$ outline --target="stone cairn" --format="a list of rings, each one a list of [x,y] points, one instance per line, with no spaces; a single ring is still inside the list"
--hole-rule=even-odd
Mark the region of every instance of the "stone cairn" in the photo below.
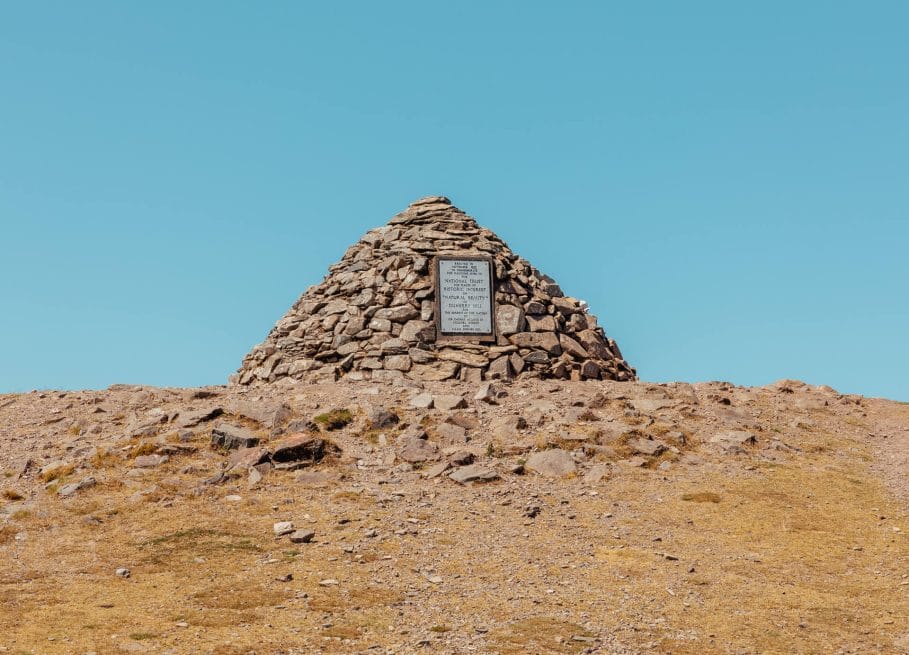
[[[440,196],[420,199],[381,227],[371,230],[348,250],[320,284],[309,288],[271,330],[264,342],[252,348],[230,383],[244,385],[270,383],[283,378],[316,382],[346,378],[356,380],[443,380],[455,378],[468,382],[529,376],[540,378],[634,380],[636,374],[581,301],[565,296],[556,282],[513,253],[500,238]],[[491,257],[494,271],[495,341],[488,343],[437,339],[435,294],[432,271],[435,255]]]

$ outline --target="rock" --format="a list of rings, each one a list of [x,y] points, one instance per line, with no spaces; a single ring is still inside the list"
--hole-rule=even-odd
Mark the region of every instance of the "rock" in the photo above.
[[[666,407],[674,405],[676,402],[665,399],[641,398],[635,398],[630,401],[635,410],[640,412],[649,414],[660,410]]]
[[[554,332],[522,332],[511,335],[508,339],[512,344],[522,348],[540,349],[552,355],[557,355],[561,354],[561,347],[558,338]]]
[[[525,324],[524,312],[522,308],[506,304],[501,304],[496,307],[496,327],[501,335],[506,336],[523,331]]]
[[[530,456],[525,464],[526,468],[547,477],[561,477],[576,473],[577,468],[575,462],[570,453],[561,449],[551,449],[534,453]]]
[[[657,441],[650,439],[628,439],[627,444],[634,454],[650,456],[657,456],[664,452],[666,449],[665,445]]]
[[[521,416],[508,415],[494,419],[490,425],[492,436],[497,439],[502,441],[509,442],[519,439],[519,431],[527,427],[527,421]]]
[[[340,451],[337,447],[321,438],[306,434],[294,434],[278,442],[270,447],[270,456],[273,462],[278,463],[298,462],[313,463],[320,461],[328,454],[334,454]]]
[[[406,353],[409,345],[401,339],[397,338],[392,338],[382,342],[380,346],[382,353],[385,355],[399,354]],[[387,358],[386,360],[386,366],[387,364]]]
[[[402,438],[399,443],[399,447],[397,453],[402,460],[412,463],[420,463],[438,459],[438,446],[427,440],[411,436]]]
[[[758,442],[756,437],[752,432],[737,430],[717,432],[710,440],[710,443],[722,451],[731,454],[736,454],[746,452],[744,447],[754,445]]]
[[[498,399],[508,394],[498,386],[491,382],[485,382],[474,395],[474,400],[485,402],[489,404],[497,404]]]
[[[563,352],[567,353],[572,356],[579,359],[587,359],[589,356],[588,352],[576,340],[565,334],[561,334],[559,337],[559,342]]]
[[[467,366],[479,368],[485,367],[489,362],[488,358],[484,355],[463,350],[451,349],[446,349],[438,352],[436,357],[440,360],[454,362]]]
[[[410,320],[403,327],[400,334],[400,339],[408,343],[431,343],[435,341],[436,335],[435,326],[427,320]]]
[[[399,423],[400,419],[397,414],[390,410],[385,408],[378,408],[369,413],[368,420],[368,424],[369,428],[375,430],[389,428]]]
[[[229,457],[227,470],[245,470],[262,463],[268,459],[268,452],[265,448],[259,447],[253,447],[251,448],[241,448],[234,451]]]
[[[413,364],[426,364],[435,361],[435,355],[433,352],[419,348],[411,348],[408,352],[409,355]]]
[[[440,463],[435,465],[434,465],[428,469],[423,473],[423,476],[428,479],[436,478],[446,471],[452,467],[449,461],[444,461]]]
[[[555,332],[558,327],[554,317],[548,315],[536,316],[527,316],[527,326],[530,332]]]
[[[87,477],[77,483],[70,483],[63,486],[57,491],[58,496],[63,497],[68,497],[81,490],[87,489],[95,486],[97,483],[94,477]]]
[[[130,569],[123,567],[115,569],[115,575],[122,578],[128,578],[132,575]]]
[[[535,351],[528,354],[523,358],[524,364],[533,364],[540,365],[549,364],[550,360],[549,354],[544,351],[540,350],[539,351]]]
[[[267,428],[272,429],[284,424],[292,417],[291,407],[285,402],[264,402],[234,401],[227,404],[225,410],[230,414],[250,419]]]
[[[417,366],[413,366],[408,376],[413,379],[431,381],[441,381],[449,379],[455,376],[459,369],[459,364],[451,361],[442,361],[434,364],[430,364]]]
[[[463,397],[459,395],[433,395],[433,403],[435,408],[441,410],[448,411],[467,407],[467,404]]]
[[[441,442],[447,444],[462,444],[467,442],[466,429],[460,425],[444,422],[435,427],[434,431],[437,439]]]
[[[403,306],[392,307],[385,309],[379,309],[374,316],[374,318],[383,319],[387,319],[396,323],[402,323],[419,318],[420,312],[409,305]]]
[[[260,439],[248,429],[223,423],[212,429],[211,444],[213,447],[230,450],[242,448],[252,448],[258,445]]]
[[[510,380],[513,376],[513,374],[510,356],[504,355],[497,358],[491,362],[486,372],[487,379],[494,380]]]
[[[582,379],[600,379],[601,373],[601,368],[597,363],[591,360],[587,360],[581,364],[580,374]]]
[[[385,358],[385,369],[392,371],[399,371],[406,372],[410,370],[412,365],[411,358],[407,355],[393,355]]]
[[[448,477],[456,482],[463,484],[474,482],[487,482],[499,479],[499,475],[495,470],[479,465],[473,465],[463,466],[455,469],[450,473]]]
[[[460,381],[466,385],[477,385],[481,383],[482,379],[482,369],[468,366],[462,366],[459,373]]]
[[[454,466],[466,466],[471,464],[475,461],[475,456],[472,452],[464,450],[456,452],[449,456],[448,461]]]
[[[444,420],[443,422],[457,425],[466,429],[464,430],[474,430],[479,428],[482,425],[475,415],[467,412],[451,412]]]
[[[142,455],[135,458],[133,465],[138,468],[153,468],[165,463],[170,459],[166,456],[151,454],[153,455]]]
[[[289,521],[281,521],[273,524],[273,531],[275,536],[279,537],[284,536],[293,532],[295,528],[293,522]]]
[[[392,324],[390,320],[386,319],[378,318],[373,318],[368,325],[369,329],[378,332],[390,332],[392,328]]]
[[[414,408],[421,409],[429,409],[433,407],[434,400],[432,395],[427,393],[419,394],[413,397],[409,401],[409,405]]]
[[[590,469],[585,475],[583,479],[584,484],[593,485],[609,478],[610,472],[610,465],[600,463],[593,466]]]
[[[300,529],[293,532],[290,536],[290,541],[293,543],[309,543],[313,540],[315,536],[315,532],[311,530],[304,530]]]
[[[204,422],[208,422],[222,415],[224,412],[223,408],[219,406],[215,406],[200,410],[181,413],[175,427],[184,428],[189,428],[197,426]]]
[[[310,488],[321,488],[326,487],[336,480],[336,475],[327,471],[304,471],[297,475],[296,480],[297,483]]]
[[[588,353],[590,357],[605,360],[611,359],[613,355],[604,339],[595,330],[587,329],[576,334],[577,339],[582,345]]]

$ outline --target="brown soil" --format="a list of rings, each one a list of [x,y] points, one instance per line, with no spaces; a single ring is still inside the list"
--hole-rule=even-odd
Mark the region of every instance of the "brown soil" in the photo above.
[[[494,406],[472,400],[474,390],[443,383],[425,386],[428,393],[464,393],[470,407],[451,411],[409,409],[408,401],[419,389],[367,384],[305,385],[252,390],[120,388],[0,396],[0,653],[417,653],[909,653],[909,546],[907,540],[909,405],[788,382],[750,390],[725,384],[565,383],[526,381],[503,387],[509,394]],[[327,474],[298,480],[301,471],[271,471],[250,488],[245,474],[218,484],[202,484],[224,467],[227,457],[208,448],[212,422],[202,423],[180,437],[180,415],[240,398],[257,406],[285,401],[293,413],[274,428],[246,417],[222,415],[272,441],[290,424],[343,408],[352,412],[351,423],[321,435],[344,453],[305,470]],[[415,466],[395,459],[395,437],[409,425],[423,425],[431,435],[446,418],[468,425],[469,442],[448,449],[473,451],[479,463],[501,473],[498,482],[461,486],[446,477],[424,478],[434,461]],[[558,479],[510,472],[533,452],[554,446],[576,451],[577,472]],[[312,543],[295,544],[273,535],[272,524],[286,520],[317,533]],[[151,468],[136,469],[136,460],[169,445],[195,446],[195,452],[171,452],[169,461]],[[389,429],[373,429],[367,419],[379,407],[393,409],[402,421]],[[757,443],[733,448],[711,440],[729,430],[749,431]],[[497,420],[521,414],[530,424],[515,433],[496,431]],[[633,452],[638,439],[656,439],[668,449],[650,457]],[[98,483],[61,498],[62,488],[91,476]],[[120,566],[131,570],[128,579],[114,574]]]

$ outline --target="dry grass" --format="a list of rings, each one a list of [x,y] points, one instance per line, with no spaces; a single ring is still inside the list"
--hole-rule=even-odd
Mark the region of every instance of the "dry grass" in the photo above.
[[[10,501],[15,501],[22,500],[26,497],[22,493],[14,489],[9,488],[3,490],[2,495],[3,498]]]
[[[310,609],[328,613],[338,612],[347,609],[361,610],[381,606],[392,606],[403,602],[404,596],[401,591],[375,587],[366,587],[347,590],[341,590],[329,588],[315,592],[309,603]]]
[[[42,482],[47,483],[63,479],[75,470],[75,466],[71,464],[66,464],[55,467],[44,472],[39,476]]]
[[[208,609],[237,610],[250,610],[279,604],[285,600],[286,594],[280,590],[270,589],[260,584],[250,584],[242,579],[231,583],[219,583],[208,587],[193,594],[192,598],[201,606]]]
[[[107,449],[98,449],[92,456],[90,460],[91,467],[99,469],[102,468],[109,468],[118,463],[119,459],[114,453]]]
[[[0,645],[13,653],[118,652],[142,646],[149,652],[242,654],[279,652],[289,644],[316,652],[416,651],[418,639],[432,639],[425,652],[460,652],[457,640],[476,639],[476,653],[579,653],[592,647],[589,638],[615,639],[630,651],[679,655],[754,653],[900,652],[908,607],[902,575],[909,567],[905,512],[869,471],[862,439],[833,438],[819,429],[805,433],[804,451],[773,463],[724,459],[721,466],[671,467],[668,472],[618,467],[597,496],[584,495],[579,481],[515,477],[512,503],[503,504],[502,487],[466,489],[444,481],[400,485],[406,496],[391,502],[365,491],[299,488],[291,475],[270,474],[257,490],[217,488],[195,496],[195,480],[175,485],[173,472],[150,470],[140,484],[167,488],[174,504],[129,501],[136,487],[105,483],[65,503],[37,489],[35,509],[0,527]],[[271,535],[273,521],[293,519],[303,526],[302,514],[310,514],[316,542],[296,547]],[[521,511],[532,493],[544,511],[528,522]],[[127,581],[112,574],[119,565],[134,572]],[[240,493],[244,501],[230,505],[222,499],[228,493]],[[441,585],[428,583],[426,570],[443,577]],[[318,585],[326,577],[341,581],[335,588]],[[379,529],[376,538],[362,537],[368,527]],[[86,522],[87,513],[103,520]],[[291,572],[292,581],[276,581]]]
[[[132,447],[129,452],[129,457],[134,459],[140,456],[153,454],[158,450],[159,443],[143,441]]]

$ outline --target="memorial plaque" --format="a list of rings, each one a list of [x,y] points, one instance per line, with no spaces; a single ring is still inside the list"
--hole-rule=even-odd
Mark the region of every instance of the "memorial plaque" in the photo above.
[[[480,257],[436,257],[435,267],[436,305],[437,328],[440,336],[478,338],[482,340],[494,339],[493,282],[492,259]]]

